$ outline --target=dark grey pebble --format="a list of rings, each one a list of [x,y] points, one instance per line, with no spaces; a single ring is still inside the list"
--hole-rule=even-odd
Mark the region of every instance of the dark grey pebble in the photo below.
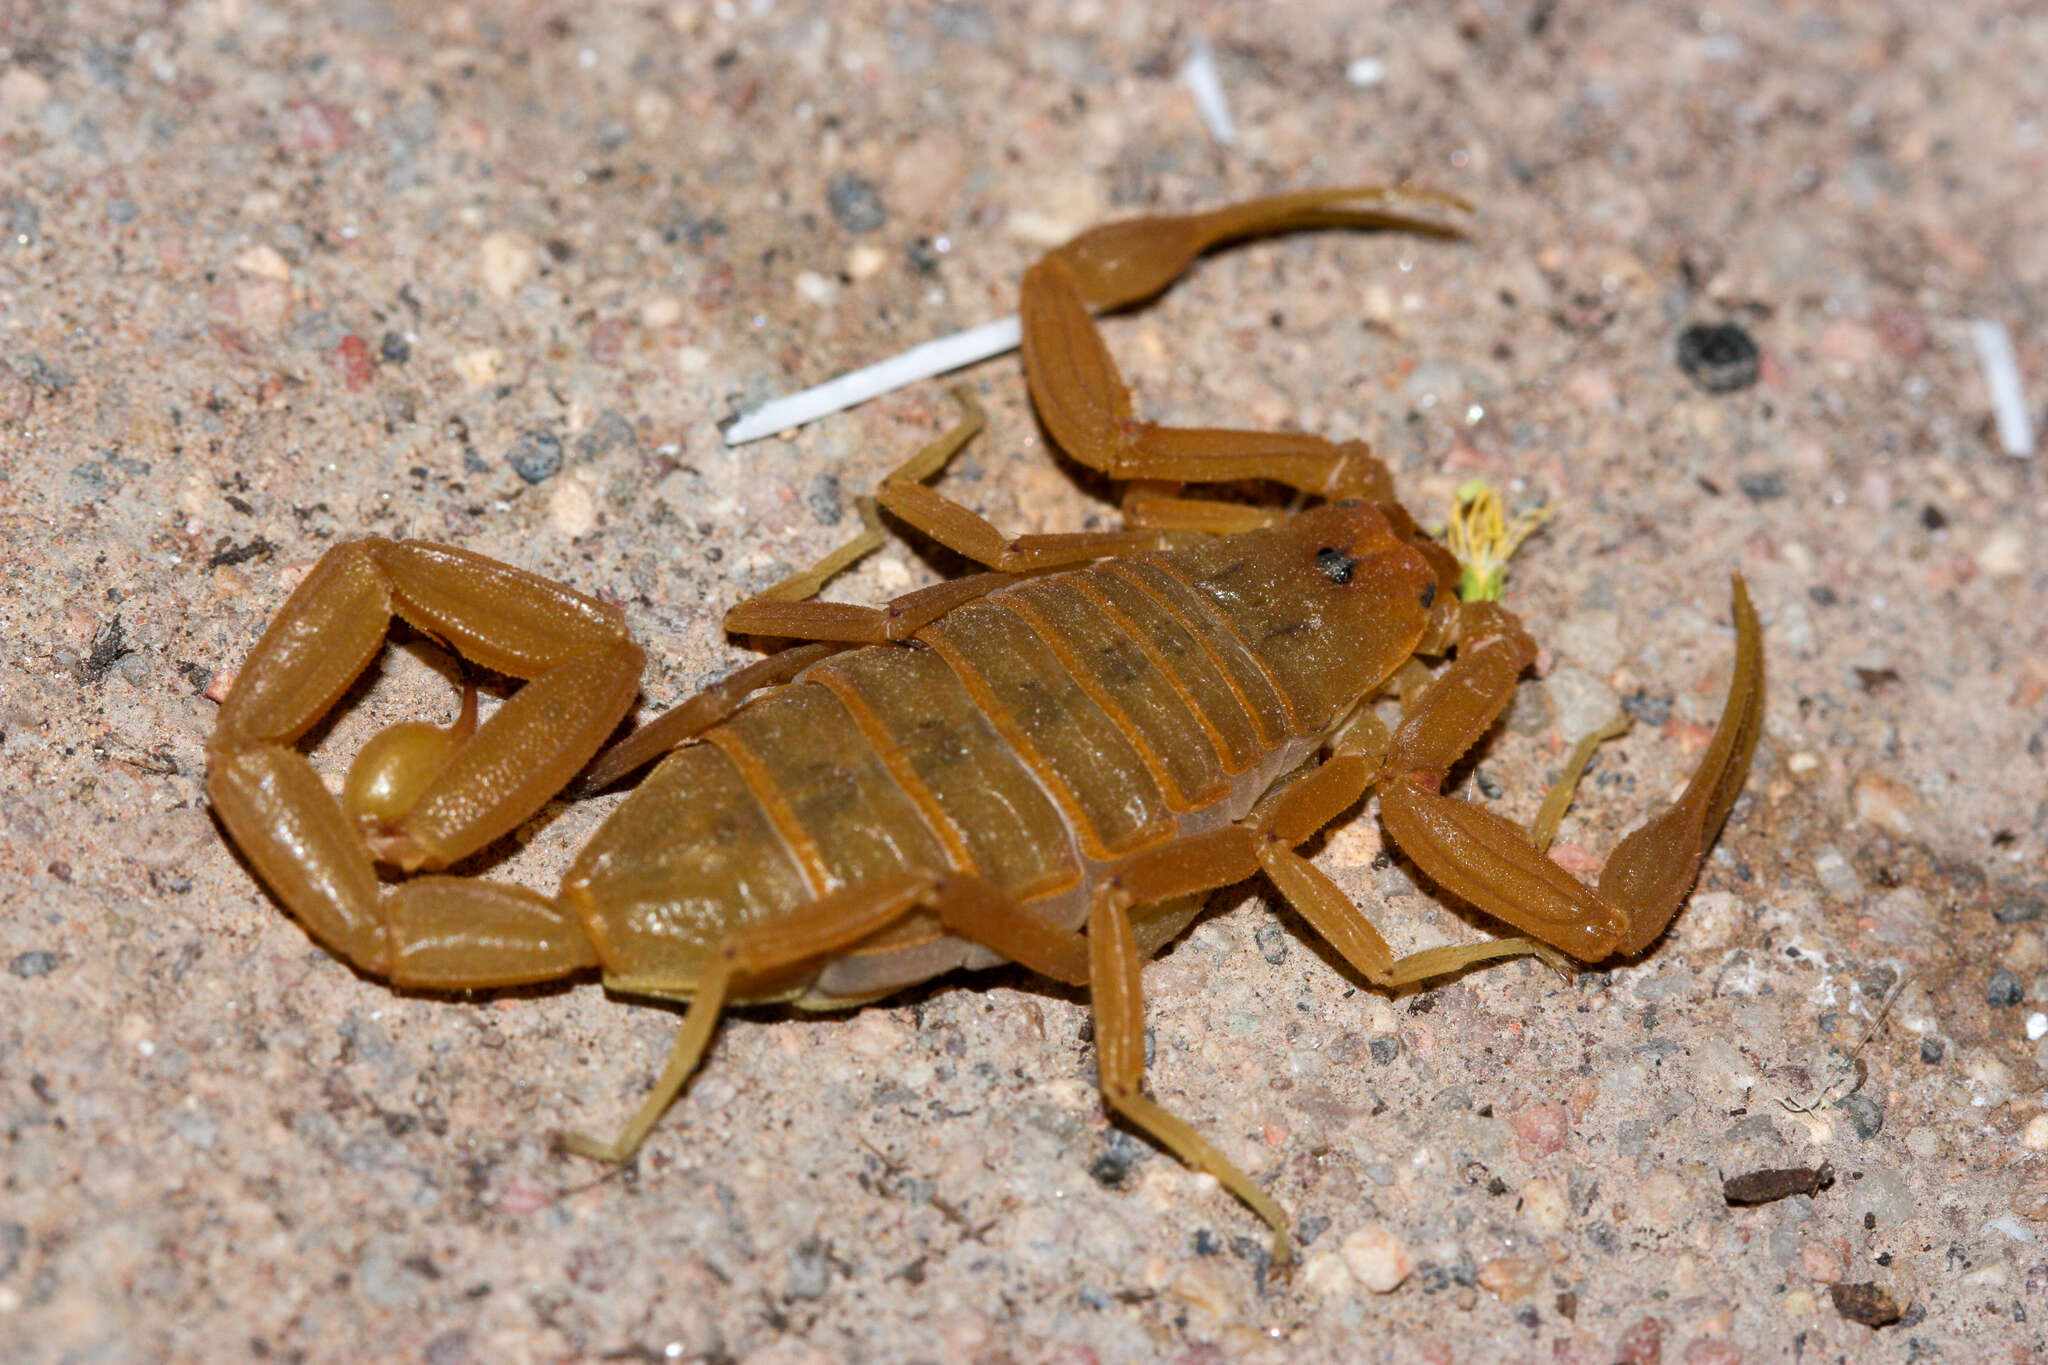
[[[1987,1003],[1996,1008],[2012,1007],[2020,1004],[2024,997],[2024,986],[2017,974],[2008,969],[2001,968],[1992,973],[1987,984],[1985,996]]]
[[[828,200],[832,213],[841,226],[854,233],[870,233],[882,227],[886,219],[886,211],[875,185],[853,172],[841,172],[828,182]]]
[[[11,960],[9,967],[11,973],[20,978],[27,979],[45,975],[54,971],[60,962],[56,953],[48,950],[31,950],[18,955]]]
[[[1759,349],[1746,330],[1734,323],[1696,324],[1685,329],[1678,338],[1677,361],[1682,371],[1703,389],[1711,393],[1731,393],[1747,388],[1756,382],[1759,370]]]
[[[1874,1137],[1881,1131],[1886,1113],[1883,1106],[1875,1097],[1858,1092],[1845,1097],[1837,1102],[1837,1106],[1847,1117],[1858,1137],[1866,1140]]]
[[[529,431],[520,436],[505,456],[505,460],[523,480],[530,484],[538,484],[559,472],[563,461],[563,448],[560,439],[547,431]]]

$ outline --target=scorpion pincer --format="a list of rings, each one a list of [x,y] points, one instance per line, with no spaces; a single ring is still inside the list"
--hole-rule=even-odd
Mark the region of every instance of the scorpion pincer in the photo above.
[[[1456,202],[1407,190],[1333,189],[1278,196],[1200,214],[1116,222],[1085,233],[1030,268],[1020,299],[1028,389],[1046,429],[1070,456],[1126,484],[1123,530],[1012,537],[925,484],[983,424],[978,408],[884,480],[874,500],[901,522],[985,567],[875,608],[810,600],[825,580],[882,539],[872,506],[854,543],[728,613],[728,630],[792,642],[593,756],[634,704],[644,661],[617,608],[465,549],[420,542],[352,540],[327,551],[257,643],[222,706],[209,747],[208,793],[228,832],[273,894],[318,940],[365,971],[409,987],[475,990],[597,972],[618,993],[689,1002],[670,1063],[617,1140],[564,1139],[572,1150],[613,1163],[629,1160],[699,1063],[726,1004],[773,1000],[819,1009],[855,1005],[955,969],[1011,962],[1088,991],[1105,1104],[1193,1167],[1210,1173],[1272,1226],[1276,1261],[1290,1258],[1286,1216],[1268,1192],[1145,1091],[1140,965],[1189,924],[1205,893],[1259,873],[1367,981],[1391,987],[1520,953],[1592,961],[1648,948],[1680,908],[1744,781],[1762,721],[1760,625],[1736,578],[1734,675],[1714,737],[1678,802],[1624,838],[1589,887],[1540,852],[1547,837],[1441,791],[1447,772],[1503,713],[1537,649],[1517,618],[1493,600],[1461,600],[1458,559],[1418,530],[1368,446],[1299,434],[1163,427],[1139,420],[1091,314],[1151,297],[1220,240],[1332,224],[1452,231],[1387,209],[1390,200]],[[363,746],[337,799],[295,745],[379,652],[394,616],[523,685],[479,725],[470,696],[455,726],[394,725]],[[1515,936],[1395,956],[1371,919],[1295,848],[1371,791],[1390,839],[1434,882],[1512,928]],[[437,874],[515,829],[583,773],[585,790],[614,783],[656,764],[590,839],[553,896],[511,884]],[[1274,481],[1320,502],[1298,513],[1189,496],[1188,485]],[[1402,703],[1391,726],[1374,708],[1389,693]],[[379,862],[413,875],[385,886]]]

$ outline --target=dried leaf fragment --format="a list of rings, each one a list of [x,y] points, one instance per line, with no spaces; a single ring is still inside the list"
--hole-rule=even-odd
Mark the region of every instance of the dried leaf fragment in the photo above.
[[[1903,1310],[1890,1294],[1873,1283],[1850,1284],[1837,1282],[1829,1287],[1829,1293],[1838,1312],[1845,1318],[1876,1330],[1897,1322],[1903,1317]]]
[[[1726,1203],[1732,1206],[1771,1203],[1796,1195],[1813,1196],[1834,1183],[1834,1173],[1830,1163],[1824,1162],[1817,1168],[1806,1167],[1762,1169],[1723,1179],[1723,1192]]]

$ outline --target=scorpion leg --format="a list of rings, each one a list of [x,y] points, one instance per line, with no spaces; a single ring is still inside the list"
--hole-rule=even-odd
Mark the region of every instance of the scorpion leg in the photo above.
[[[1534,649],[1518,631],[1487,640],[1455,661],[1421,698],[1395,737],[1389,763],[1394,775],[1382,787],[1381,813],[1389,833],[1431,878],[1484,911],[1584,961],[1640,952],[1661,935],[1691,889],[1708,850],[1741,789],[1760,732],[1764,686],[1759,623],[1740,577],[1732,585],[1738,649],[1726,704],[1707,751],[1677,803],[1621,840],[1594,887],[1588,888],[1533,847],[1530,833],[1471,803],[1445,798],[1437,789],[1444,771],[1506,706],[1519,671]]]
[[[446,866],[508,831],[566,783],[621,717],[636,691],[642,657],[614,609],[522,571],[449,547],[366,539],[337,546],[319,561],[251,653],[222,707],[209,750],[208,795],[235,842],[265,881],[316,938],[366,970],[412,985],[483,986],[546,979],[596,963],[572,916],[523,888],[452,878],[421,878],[384,893],[374,870],[371,851],[408,869]],[[469,737],[408,723],[373,738],[349,776],[347,810],[292,744],[326,712],[379,649],[395,614],[483,665],[530,681]]]
[[[1140,956],[1129,913],[1132,891],[1118,880],[1102,885],[1091,903],[1088,926],[1089,976],[1100,1086],[1106,1104],[1191,1167],[1212,1175],[1273,1228],[1273,1259],[1276,1264],[1289,1265],[1294,1257],[1288,1235],[1289,1220],[1275,1200],[1188,1124],[1144,1093],[1145,1056]]]
[[[964,411],[961,421],[885,477],[874,499],[857,503],[865,527],[859,535],[813,565],[733,607],[724,618],[724,629],[736,634],[868,644],[902,641],[942,615],[1013,580],[1016,574],[1070,566],[1109,555],[1159,547],[1159,536],[1119,531],[1007,537],[979,515],[923,485],[986,424],[983,411],[964,385],[950,390]],[[883,543],[886,535],[876,513],[878,504],[933,539],[998,572],[972,575],[909,593],[882,606],[809,601],[829,579]]]
[[[948,930],[988,947],[1044,975],[1071,985],[1085,984],[1090,966],[1086,942],[1007,898],[991,884],[976,877],[920,870],[835,892],[794,913],[730,934],[708,957],[696,980],[685,987],[666,981],[611,977],[607,983],[619,991],[671,994],[687,987],[693,995],[669,1060],[655,1086],[618,1138],[608,1143],[579,1133],[561,1134],[556,1141],[564,1150],[614,1164],[629,1160],[700,1064],[728,998],[849,949],[915,911],[933,911]]]
[[[930,538],[964,556],[1004,574],[1030,573],[1081,564],[1100,558],[1163,547],[1160,535],[1139,531],[1101,531],[1005,536],[996,526],[963,505],[924,484],[966,440],[965,436],[938,455],[929,446],[886,478],[876,493],[880,505]],[[956,386],[952,393],[969,415],[963,425],[979,431],[983,420],[981,409],[963,386]]]
[[[1361,710],[1326,760],[1315,771],[1254,812],[1253,822],[1259,828],[1258,864],[1289,904],[1362,975],[1376,984],[1393,988],[1454,971],[1476,962],[1549,950],[1521,938],[1505,938],[1478,945],[1446,945],[1397,957],[1363,910],[1352,903],[1326,874],[1293,851],[1293,847],[1330,822],[1365,794],[1383,771],[1392,738],[1370,710]]]

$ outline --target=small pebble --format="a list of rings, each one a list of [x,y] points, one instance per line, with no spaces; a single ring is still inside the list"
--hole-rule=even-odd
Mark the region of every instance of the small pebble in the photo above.
[[[517,234],[500,232],[487,236],[479,246],[477,265],[478,276],[488,292],[501,301],[510,299],[538,268],[532,243]]]
[[[1938,1064],[1943,1060],[1945,1053],[1945,1047],[1941,1040],[1933,1038],[1922,1039],[1920,1047],[1920,1058],[1923,1063],[1931,1065]]]
[[[1373,1293],[1386,1294],[1398,1288],[1414,1270],[1414,1262],[1407,1246],[1400,1236],[1383,1224],[1371,1223],[1345,1237],[1340,1249],[1344,1264],[1358,1282]]]
[[[2026,1021],[2026,1032],[2029,1041],[2037,1041],[2048,1034],[2048,1015],[2040,1012],[2034,1012],[2029,1015]]]
[[[1991,974],[1986,989],[1985,998],[1988,1004],[1996,1008],[2016,1007],[2024,999],[2024,987],[2019,977],[2012,971],[2002,968]]]
[[[886,265],[888,258],[886,253],[878,247],[864,242],[848,254],[845,271],[855,280],[863,280],[871,278],[880,272]]]
[[[1851,901],[1860,895],[1862,888],[1860,878],[1839,851],[1831,846],[1824,846],[1814,854],[1814,867],[1821,884],[1835,900]]]
[[[1914,832],[1915,816],[1919,801],[1917,794],[1905,784],[1875,773],[1866,773],[1858,776],[1852,784],[1851,795],[1852,809],[1858,819],[1901,836],[1911,836]]]
[[[1561,664],[1541,684],[1547,691],[1555,712],[1559,731],[1570,742],[1604,725],[1615,713],[1619,705],[1619,699],[1612,688],[1586,669]]]
[[[2036,929],[2024,928],[2016,932],[2011,943],[2000,958],[1999,964],[2021,974],[2032,974],[2048,966],[2048,942]]]
[[[451,363],[452,367],[463,381],[472,388],[484,388],[495,382],[503,367],[503,353],[495,347],[483,347],[458,355]]]
[[[1885,1112],[1883,1104],[1871,1095],[1859,1092],[1845,1097],[1837,1102],[1836,1107],[1844,1113],[1858,1137],[1867,1140],[1876,1136],[1883,1127]]]
[[[2012,924],[2037,921],[2048,915],[2048,896],[2038,892],[2029,891],[2015,894],[2006,898],[1994,911],[1994,917],[2000,924]]]
[[[1546,1177],[1535,1177],[1524,1183],[1520,1190],[1521,1206],[1538,1228],[1547,1233],[1555,1234],[1563,1230],[1568,1220],[1568,1205],[1562,1188],[1554,1181]]]
[[[579,480],[569,479],[558,483],[549,497],[548,508],[551,522],[558,533],[566,539],[575,539],[587,534],[595,526],[596,514],[595,503],[589,488]]]
[[[9,971],[18,978],[28,979],[46,975],[54,971],[58,964],[57,953],[46,950],[31,950],[15,956],[9,964]]]
[[[1673,702],[1671,694],[1653,695],[1645,690],[1639,690],[1621,699],[1622,709],[1637,722],[1649,727],[1661,727],[1670,719]]]
[[[1977,566],[1989,577],[1995,579],[2013,577],[2023,574],[2027,567],[2027,543],[2018,532],[2003,530],[1992,534],[1975,553]]]
[[[788,1292],[791,1297],[804,1300],[815,1300],[821,1298],[828,1288],[830,1272],[830,1248],[822,1239],[811,1237],[798,1244],[789,1254],[789,1273]]]
[[[560,472],[563,460],[563,448],[560,440],[550,432],[536,430],[521,434],[503,458],[527,484],[538,484]]]
[[[1511,1122],[1523,1159],[1532,1159],[1557,1152],[1565,1145],[1572,1128],[1570,1113],[1561,1103],[1543,1102],[1526,1107],[1515,1114]]]
[[[235,258],[234,265],[241,273],[262,279],[280,282],[289,281],[291,268],[282,255],[270,246],[260,244],[249,248]]]
[[[1480,1286],[1504,1302],[1516,1302],[1528,1297],[1540,1284],[1544,1262],[1531,1257],[1500,1257],[1488,1261],[1478,1268],[1478,1281]]]
[[[857,233],[868,233],[880,229],[886,220],[886,212],[878,191],[871,182],[852,172],[842,172],[832,178],[827,187],[828,203],[835,218],[846,230]]]
[[[1264,959],[1270,964],[1279,965],[1285,962],[1289,952],[1288,935],[1284,927],[1277,922],[1269,922],[1260,926],[1255,935],[1256,942]]]
[[[804,270],[797,274],[794,281],[795,290],[802,299],[813,304],[822,305],[829,304],[836,297],[838,290],[836,283],[816,271]]]
[[[2021,1140],[2023,1145],[2033,1151],[2048,1151],[2048,1114],[2039,1114],[2029,1120],[2022,1133]]]
[[[1662,1359],[1663,1338],[1669,1324],[1662,1319],[1646,1315],[1624,1331],[1616,1342],[1613,1358],[1617,1365],[1657,1365]]]
[[[1829,1286],[1830,1297],[1840,1316],[1876,1330],[1896,1322],[1903,1316],[1903,1312],[1892,1297],[1873,1283],[1850,1284],[1839,1283]]]
[[[1695,324],[1680,334],[1677,349],[1677,360],[1681,370],[1705,391],[1717,394],[1735,392],[1749,387],[1756,382],[1759,371],[1759,352],[1756,344],[1745,329],[1734,323]]]
[[[1345,74],[1347,82],[1356,88],[1371,88],[1383,82],[1386,75],[1386,66],[1383,61],[1373,58],[1357,58],[1346,65]]]

